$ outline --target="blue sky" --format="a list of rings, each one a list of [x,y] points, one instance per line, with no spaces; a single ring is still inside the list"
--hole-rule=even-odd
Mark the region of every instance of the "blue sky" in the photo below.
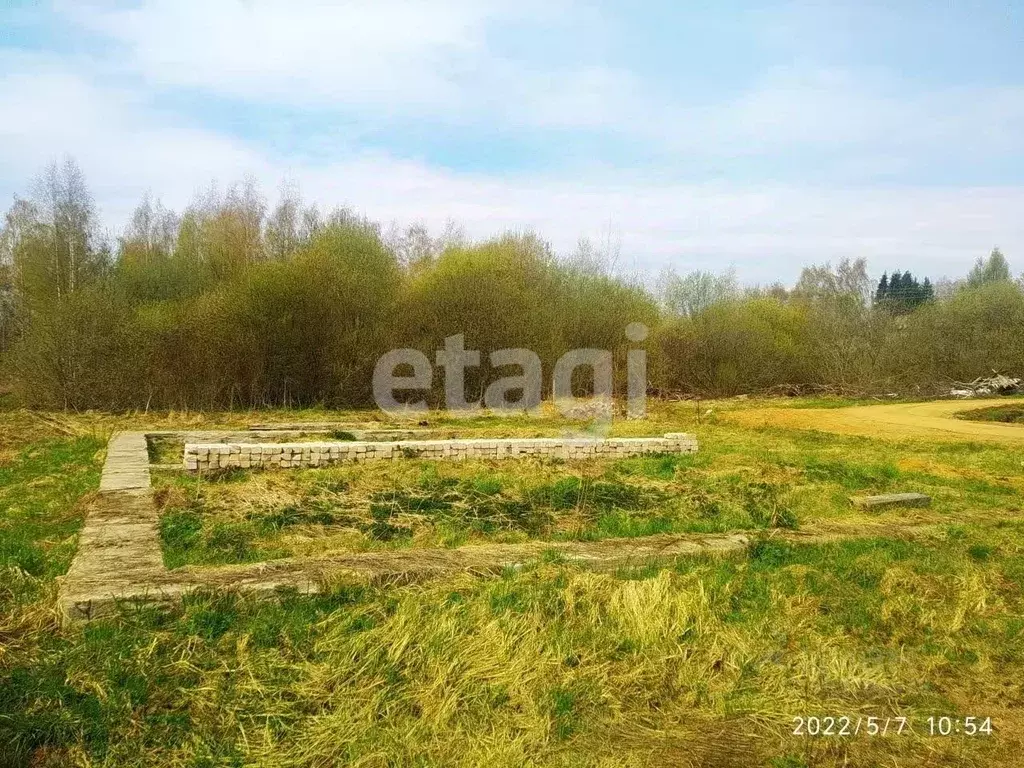
[[[9,3],[0,13],[0,193],[9,202],[48,161],[69,152],[85,168],[107,228],[114,234],[147,189],[178,210],[213,180],[222,187],[246,176],[259,180],[272,202],[282,181],[296,183],[306,198],[326,206],[346,204],[386,223],[425,223],[436,231],[453,219],[475,238],[515,229],[534,229],[567,254],[581,236],[618,243],[621,267],[651,275],[668,265],[678,270],[735,268],[745,282],[791,281],[803,264],[865,255],[876,273],[897,265],[937,277],[964,273],[976,257],[998,244],[1018,268],[1024,268],[1024,5],[1007,3],[631,3],[522,0],[518,2],[212,2],[151,0],[109,3]]]

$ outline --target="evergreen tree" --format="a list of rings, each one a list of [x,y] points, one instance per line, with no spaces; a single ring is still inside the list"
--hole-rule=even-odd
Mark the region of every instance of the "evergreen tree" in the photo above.
[[[878,284],[875,295],[875,303],[878,304],[882,303],[887,297],[889,289],[888,273],[884,273]]]
[[[928,278],[921,283],[908,271],[893,270],[891,277],[884,274],[878,285],[875,296],[875,305],[886,310],[900,314],[908,313],[934,298],[934,287]]]
[[[903,290],[902,273],[898,270],[894,270],[890,278],[888,290],[885,298],[888,303],[899,298]]]
[[[916,280],[909,271],[905,271],[901,280],[901,293],[897,298],[901,299],[906,304],[914,302],[918,293],[918,284]]]
[[[935,296],[934,287],[929,278],[926,277],[923,282],[922,287],[922,297],[924,302],[930,302],[934,300]]]

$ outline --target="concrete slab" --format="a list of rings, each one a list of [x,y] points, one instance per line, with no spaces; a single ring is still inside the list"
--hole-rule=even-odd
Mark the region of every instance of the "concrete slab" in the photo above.
[[[931,497],[920,493],[899,493],[891,494],[857,497],[850,497],[851,503],[856,507],[864,509],[881,509],[893,507],[928,507],[931,503]]]
[[[159,538],[159,517],[150,488],[145,434],[120,432],[111,439],[101,481],[101,490],[92,503],[79,538],[79,548],[67,575],[60,580],[58,606],[64,621],[87,620],[115,613],[122,604],[169,603],[196,589],[224,589],[263,594],[285,587],[312,594],[348,579],[364,583],[406,583],[459,572],[490,574],[552,556],[599,570],[627,568],[699,553],[729,553],[743,550],[753,540],[748,534],[668,535],[589,542],[536,542],[468,546],[454,549],[404,550],[341,554],[311,558],[290,558],[262,563],[217,567],[187,567],[170,571],[164,566]],[[789,531],[771,535],[794,541],[828,540],[842,534]],[[900,494],[901,499],[921,494]]]

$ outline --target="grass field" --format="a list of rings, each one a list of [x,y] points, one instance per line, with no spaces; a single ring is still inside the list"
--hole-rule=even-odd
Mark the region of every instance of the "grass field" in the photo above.
[[[195,594],[174,610],[134,609],[110,619],[62,629],[55,614],[56,578],[68,568],[86,500],[96,490],[106,437],[114,428],[217,428],[269,420],[360,419],[360,414],[234,414],[115,417],[0,413],[0,766],[550,765],[981,766],[1019,764],[1024,728],[1024,460],[1018,450],[991,444],[903,442],[719,423],[721,409],[761,407],[748,402],[707,406],[698,425],[693,405],[658,406],[648,423],[615,423],[622,435],[695,430],[702,444],[699,455],[585,463],[441,465],[421,461],[195,478],[157,472],[168,564],[229,562],[341,549],[455,545],[472,540],[640,535],[653,531],[753,530],[760,539],[741,556],[680,558],[674,565],[604,575],[551,559],[492,579],[465,575],[420,584],[382,588],[348,585],[313,598],[286,593],[263,601],[229,594]],[[792,736],[795,716],[909,717],[911,733],[809,738]],[[851,509],[847,495],[900,490],[920,490],[935,497],[932,508],[869,514]],[[483,420],[430,425],[468,435],[535,435],[571,424]],[[993,734],[928,736],[928,716],[992,718]],[[851,537],[819,544],[786,544],[771,535],[779,527],[847,533]],[[919,524],[923,535],[902,538],[898,525]]]
[[[859,522],[966,522],[1005,507],[1017,511],[1019,489],[1013,455],[996,446],[967,452],[926,447],[884,449],[868,440],[823,438],[813,433],[744,430],[722,425],[699,454],[568,462],[557,460],[451,463],[419,460],[276,472],[234,470],[200,476],[164,472],[156,474],[157,499],[163,513],[162,532],[168,566],[249,562],[286,556],[405,547],[447,547],[488,541],[583,540],[690,532],[701,533],[798,527],[826,523],[854,526]],[[933,511],[860,514],[850,509],[850,494],[891,491],[899,487],[927,492],[940,502]]]
[[[962,417],[970,420],[1020,424],[1024,422],[1024,404],[1018,402],[1010,404],[974,410],[965,412]]]

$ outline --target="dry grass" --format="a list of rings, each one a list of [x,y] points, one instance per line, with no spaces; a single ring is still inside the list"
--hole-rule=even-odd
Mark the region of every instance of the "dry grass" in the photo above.
[[[653,417],[663,430],[685,428],[697,430],[703,446],[699,455],[565,462],[554,460],[449,463],[414,460],[302,470],[227,473],[206,478],[158,474],[159,500],[169,521],[183,520],[190,540],[176,543],[174,525],[164,531],[173,564],[247,562],[274,557],[400,547],[442,547],[489,541],[515,542],[530,539],[594,538],[800,526],[815,528],[883,523],[931,525],[985,521],[996,507],[1004,518],[1022,513],[1016,496],[1024,490],[1022,467],[997,448],[959,450],[928,443],[881,444],[854,438],[833,438],[796,432],[759,432],[715,422],[669,424],[672,415],[695,417],[689,404],[662,405]],[[848,496],[899,490],[923,491],[935,497],[930,509],[865,512],[850,507]],[[500,420],[481,427],[481,420],[463,423],[462,435],[482,431],[506,437],[511,430]],[[550,498],[551,489],[572,490],[574,482],[582,490],[566,504]],[[555,420],[535,422],[534,432],[553,434],[565,424]],[[611,496],[606,502],[588,495],[588,488],[602,488]]]
[[[887,553],[885,547],[864,546],[861,551],[833,550],[831,560],[862,560],[861,567],[880,574],[875,616],[833,614],[844,591],[842,584],[815,584],[835,567],[815,554],[768,552],[747,564],[694,562],[632,581],[550,565],[495,582],[464,576],[431,585],[367,594],[346,610],[327,614],[298,645],[270,645],[257,613],[222,599],[198,599],[185,608],[195,636],[188,651],[172,633],[156,632],[157,647],[168,645],[185,654],[175,662],[199,671],[184,703],[206,734],[229,733],[244,760],[258,765],[415,764],[509,765],[650,765],[655,755],[684,757],[681,744],[692,743],[692,756],[711,756],[725,765],[753,765],[788,751],[798,762],[803,749],[819,753],[813,765],[873,765],[885,756],[906,765],[928,765],[930,751],[965,766],[994,764],[983,743],[929,741],[919,733],[885,740],[862,739],[797,746],[787,736],[794,713],[904,715],[921,724],[928,713],[950,707],[933,691],[966,663],[952,663],[948,654],[973,652],[972,673],[989,679],[1010,669],[982,639],[1019,596],[962,561],[962,575],[921,573],[923,552]],[[170,763],[189,761],[203,742],[189,740],[171,753]],[[226,633],[216,626],[217,615],[236,615]],[[972,697],[970,712],[986,712],[987,698]],[[224,663],[210,668],[211,653]]]
[[[263,601],[228,594],[194,595],[175,611],[133,611],[77,629],[59,629],[52,614],[53,579],[66,565],[80,498],[94,487],[101,454],[96,441],[50,433],[13,439],[14,463],[0,469],[0,566],[0,740],[0,763],[60,766],[223,765],[302,766],[488,765],[627,766],[671,765],[774,766],[1014,766],[1020,761],[1019,712],[1024,711],[1024,524],[1020,520],[1020,456],[993,446],[944,446],[741,429],[703,420],[698,429],[705,449],[693,464],[664,473],[658,463],[639,460],[615,468],[619,481],[705,493],[693,503],[711,504],[726,486],[738,493],[763,483],[785,486],[804,529],[840,524],[876,537],[800,546],[770,539],[739,558],[681,558],[672,566],[603,575],[553,561],[491,579],[466,575],[388,589],[339,585],[318,598],[286,595]],[[231,515],[305,503],[312,488],[344,479],[331,501],[362,507],[374,494],[420,484],[425,462],[391,463],[381,475],[366,465],[336,470],[265,473],[202,485],[207,504]],[[913,719],[915,734],[882,738],[801,739],[790,736],[794,715],[902,715]],[[923,488],[937,499],[932,509],[911,512],[933,526],[931,535],[910,541],[885,535],[912,518],[897,511],[874,516],[845,507],[848,493],[906,487]],[[928,715],[992,716],[997,732],[988,738],[929,738],[922,733]],[[556,481],[566,466],[486,467],[488,476],[508,472],[507,485]],[[484,467],[434,464],[441,477],[468,481],[484,473]],[[187,504],[195,488],[165,476],[170,505]],[[686,430],[689,407],[680,404],[655,418]],[[83,430],[125,422],[88,416]]]

